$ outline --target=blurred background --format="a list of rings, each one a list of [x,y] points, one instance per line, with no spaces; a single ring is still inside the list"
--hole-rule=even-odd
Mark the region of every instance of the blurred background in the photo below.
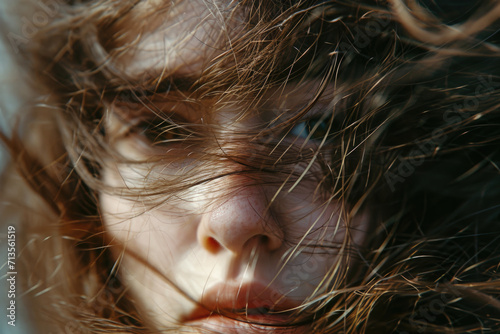
[[[22,69],[15,65],[13,58],[17,54],[13,50],[8,39],[9,33],[14,33],[19,34],[19,27],[21,23],[21,19],[18,15],[14,14],[13,5],[19,5],[19,2],[6,0],[0,0],[0,26],[2,39],[0,39],[0,131],[10,134],[10,125],[17,111],[21,109],[23,104],[27,101],[26,97],[29,91],[26,78],[22,73]],[[0,217],[0,320],[0,334],[31,334],[37,332],[29,326],[28,313],[29,307],[22,304],[21,277],[17,276],[16,293],[16,316],[15,327],[9,325],[7,315],[7,305],[9,301],[7,295],[9,291],[7,281],[7,244],[6,240],[8,221],[2,221],[6,218]],[[0,141],[0,172],[4,169],[8,158],[4,146]],[[17,256],[22,249],[22,246],[17,242],[16,247]],[[23,231],[16,228],[17,234],[15,239],[19,239],[19,235]],[[9,191],[1,188],[0,182],[0,191]]]

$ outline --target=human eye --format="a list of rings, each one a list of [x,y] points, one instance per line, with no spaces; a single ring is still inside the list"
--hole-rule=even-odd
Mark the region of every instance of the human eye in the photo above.
[[[309,117],[293,126],[289,133],[289,135],[299,139],[305,142],[319,143],[331,141],[335,135],[339,133],[341,124],[339,124],[339,117],[333,117],[332,115],[324,114]]]
[[[132,131],[144,141],[154,146],[159,146],[170,145],[182,142],[192,136],[192,134],[187,125],[182,122],[176,122],[171,119],[164,119],[160,117],[153,117],[149,118],[144,118],[140,120],[132,126]]]
[[[143,146],[145,145],[152,148],[158,148],[180,144],[184,141],[194,136],[193,126],[183,115],[180,108],[174,108],[168,104],[133,104],[129,102],[128,104],[118,103],[114,104],[113,109],[115,117],[119,120],[122,128],[120,136],[135,140]]]

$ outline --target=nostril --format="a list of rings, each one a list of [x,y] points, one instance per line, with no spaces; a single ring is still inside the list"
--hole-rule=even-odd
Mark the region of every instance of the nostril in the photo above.
[[[261,235],[260,237],[259,235],[259,240],[262,245],[267,245],[265,246],[269,245],[270,241],[270,238],[269,237],[265,235]]]
[[[278,239],[277,242],[272,238],[266,235],[256,235],[251,238],[244,244],[243,248],[249,249],[253,247],[263,247],[269,251],[275,250],[276,249],[280,246],[276,244],[281,242]]]
[[[205,246],[206,248],[209,252],[214,253],[218,252],[222,247],[218,241],[214,238],[212,237],[208,237],[205,242]]]

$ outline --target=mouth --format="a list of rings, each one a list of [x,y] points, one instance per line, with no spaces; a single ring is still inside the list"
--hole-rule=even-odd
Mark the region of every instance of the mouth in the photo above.
[[[263,325],[278,326],[285,326],[293,323],[293,315],[302,303],[287,298],[282,294],[271,288],[264,285],[253,283],[249,284],[237,285],[219,284],[209,289],[203,293],[200,301],[200,305],[183,320],[184,323],[211,321],[224,318],[228,321],[249,322]]]

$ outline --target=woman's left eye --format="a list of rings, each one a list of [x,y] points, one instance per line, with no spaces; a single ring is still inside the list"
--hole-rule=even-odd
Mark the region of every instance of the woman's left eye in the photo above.
[[[290,131],[290,135],[307,140],[322,141],[326,137],[332,134],[333,129],[331,125],[332,121],[331,117],[317,116],[306,120],[295,125]]]

